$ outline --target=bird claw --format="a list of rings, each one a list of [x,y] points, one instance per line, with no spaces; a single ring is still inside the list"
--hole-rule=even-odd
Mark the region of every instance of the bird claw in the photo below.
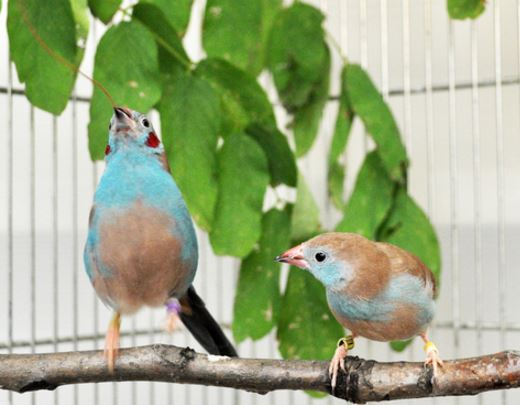
[[[425,344],[424,349],[427,355],[426,359],[424,363],[426,365],[431,365],[433,369],[433,378],[435,379],[438,373],[438,369],[444,367],[444,364],[440,357],[439,352],[437,348],[433,342],[429,341]]]
[[[342,372],[346,372],[345,363],[345,358],[347,355],[347,348],[342,344],[337,347],[329,366],[329,375],[331,379],[331,385],[332,393],[334,393],[337,381],[338,372],[341,367]]]

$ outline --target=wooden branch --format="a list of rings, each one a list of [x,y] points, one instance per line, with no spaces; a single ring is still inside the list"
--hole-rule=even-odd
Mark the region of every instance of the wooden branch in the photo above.
[[[159,381],[228,387],[262,393],[283,389],[321,391],[330,394],[330,381],[327,374],[328,362],[318,361],[255,359],[237,359],[199,354],[188,348],[161,345],[121,349],[114,374],[109,373],[102,351],[68,352],[64,353],[0,355],[0,388],[20,392],[48,389],[52,390],[62,385],[114,381]],[[520,387],[520,352],[506,351],[497,354],[445,362],[444,368],[432,382],[432,370],[421,363],[398,362],[384,363],[352,357],[347,358],[347,374],[340,375],[334,396],[356,403],[396,399],[456,395],[473,395],[484,391]]]

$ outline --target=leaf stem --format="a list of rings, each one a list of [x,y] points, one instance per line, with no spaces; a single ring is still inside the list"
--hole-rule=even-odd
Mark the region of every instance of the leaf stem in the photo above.
[[[345,65],[349,63],[348,58],[344,55],[340,45],[339,44],[334,37],[329,31],[324,29],[324,31],[328,40],[332,46],[336,51],[341,58],[342,60]]]

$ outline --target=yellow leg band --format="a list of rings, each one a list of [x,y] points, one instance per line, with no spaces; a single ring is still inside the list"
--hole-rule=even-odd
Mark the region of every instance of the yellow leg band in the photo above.
[[[433,342],[429,341],[424,345],[424,351],[427,353],[433,351],[437,351],[438,353],[438,350]]]
[[[120,314],[119,312],[115,312],[110,322],[110,327],[119,330],[120,328],[121,319]]]
[[[349,350],[353,349],[355,345],[354,342],[354,337],[351,335],[339,339],[337,345],[338,347],[343,345]]]

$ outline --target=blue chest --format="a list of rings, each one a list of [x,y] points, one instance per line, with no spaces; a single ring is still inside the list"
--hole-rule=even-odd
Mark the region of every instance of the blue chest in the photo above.
[[[434,303],[427,290],[419,279],[409,274],[402,274],[392,278],[384,290],[377,296],[369,300],[365,300],[353,297],[343,292],[336,292],[327,288],[327,298],[329,303],[333,310],[349,320],[357,321],[361,320],[372,321],[379,321],[383,322],[391,320],[396,309],[400,304],[406,304],[414,306],[417,310],[418,318],[418,322],[422,324],[426,324],[430,322],[434,314]]]
[[[95,210],[91,221],[87,240],[86,253],[89,249],[96,253],[99,242],[99,233],[100,225],[111,221],[115,213],[122,215],[129,209],[139,203],[165,214],[172,219],[175,226],[171,228],[171,233],[182,241],[181,259],[196,263],[198,254],[196,237],[192,221],[179,189],[171,176],[164,168],[156,155],[142,153],[142,151],[130,149],[126,151],[120,151],[109,157],[107,165],[99,184],[94,197]],[[92,278],[91,272],[87,263],[87,271]],[[99,263],[102,271],[103,264]]]
[[[162,167],[159,161],[155,156],[145,155],[136,151],[127,151],[116,154],[110,158],[96,191],[94,199],[97,206],[105,208],[125,208],[139,200],[148,205],[153,206],[172,213],[184,214],[185,207],[180,191],[170,175]]]

